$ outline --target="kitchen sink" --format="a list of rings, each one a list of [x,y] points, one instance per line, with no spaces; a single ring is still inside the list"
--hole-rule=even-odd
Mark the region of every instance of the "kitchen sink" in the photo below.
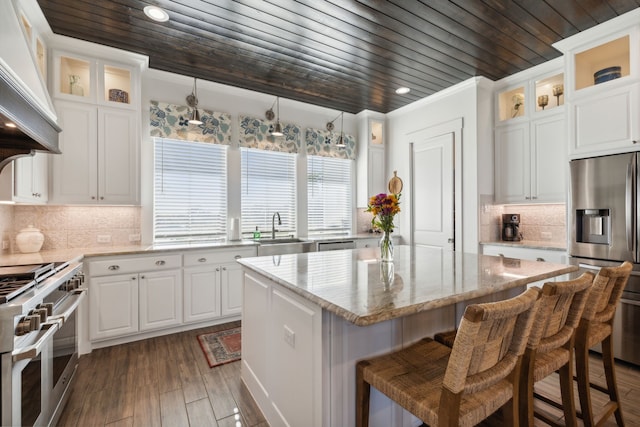
[[[311,252],[315,251],[316,244],[312,241],[309,241],[296,238],[278,238],[274,239],[261,239],[257,248],[258,250],[258,256],[271,255],[280,255],[287,254]]]

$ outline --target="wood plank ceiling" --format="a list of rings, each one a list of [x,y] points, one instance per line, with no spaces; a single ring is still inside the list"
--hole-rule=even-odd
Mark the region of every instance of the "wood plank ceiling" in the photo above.
[[[53,32],[146,55],[150,58],[150,67],[283,97],[355,114],[366,109],[386,113],[475,76],[496,80],[560,56],[551,44],[640,6],[640,0],[358,0],[109,0],[37,0]],[[151,4],[163,7],[171,17],[167,23],[157,23],[147,19],[142,10]],[[400,86],[410,87],[410,94],[398,95],[393,91]]]

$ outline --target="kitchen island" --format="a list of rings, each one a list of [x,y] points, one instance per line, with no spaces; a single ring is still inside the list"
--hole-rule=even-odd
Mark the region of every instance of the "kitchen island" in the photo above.
[[[436,332],[454,328],[467,303],[503,299],[521,292],[528,284],[575,271],[574,266],[453,252],[424,247],[396,246],[393,263],[380,263],[378,249],[361,249],[240,259],[244,272],[244,300],[242,316],[242,378],[271,426],[352,426],[355,421],[355,365],[358,360],[400,348]],[[419,425],[414,418],[372,388],[370,426],[408,426]]]

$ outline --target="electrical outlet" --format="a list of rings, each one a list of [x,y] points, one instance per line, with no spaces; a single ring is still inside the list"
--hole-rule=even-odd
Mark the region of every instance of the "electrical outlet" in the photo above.
[[[129,241],[132,242],[137,242],[141,240],[141,235],[138,233],[134,234],[129,234]]]
[[[541,232],[541,239],[544,240],[551,240],[552,238],[552,233],[550,232]]]
[[[295,348],[295,332],[287,326],[285,324],[284,329],[284,338],[285,342],[289,344],[292,348]]]
[[[98,235],[97,238],[97,242],[100,243],[110,243],[111,241],[111,235],[106,234],[104,235]]]

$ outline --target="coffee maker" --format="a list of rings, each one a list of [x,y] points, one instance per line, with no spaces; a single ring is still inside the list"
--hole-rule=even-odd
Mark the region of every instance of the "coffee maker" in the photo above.
[[[520,214],[502,214],[502,240],[507,241],[521,241],[521,235],[519,229],[520,218]]]

